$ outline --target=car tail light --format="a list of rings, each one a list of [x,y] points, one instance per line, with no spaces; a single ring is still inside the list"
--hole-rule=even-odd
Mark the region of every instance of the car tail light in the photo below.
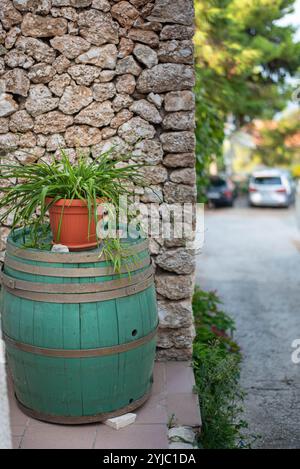
[[[257,192],[257,189],[253,187],[249,187],[249,192]]]
[[[286,193],[286,189],[284,188],[280,188],[275,191],[278,193]]]
[[[228,190],[224,190],[224,191],[223,193],[226,198],[230,199],[232,196],[232,191]]]

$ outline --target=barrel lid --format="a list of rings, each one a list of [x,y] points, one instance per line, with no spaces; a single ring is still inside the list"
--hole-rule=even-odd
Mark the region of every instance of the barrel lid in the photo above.
[[[33,247],[33,242],[32,231],[28,228],[19,228],[12,231],[7,238],[8,250],[11,248],[25,250],[33,255],[38,255],[39,253],[43,253],[47,254],[48,258],[52,257],[56,259],[65,260],[69,258],[71,262],[83,261],[88,262],[94,259],[98,261],[103,259],[101,255],[103,243],[100,243],[98,248],[96,248],[78,252],[60,253],[51,251],[52,245],[52,234],[49,226],[43,225],[38,233],[39,247]],[[146,238],[142,236],[141,232],[131,229],[129,233],[124,231],[122,235],[127,237],[121,237],[121,242],[126,246],[131,246],[147,243]]]

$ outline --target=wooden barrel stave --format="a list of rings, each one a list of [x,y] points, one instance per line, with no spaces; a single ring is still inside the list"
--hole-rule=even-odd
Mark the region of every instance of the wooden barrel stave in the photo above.
[[[3,309],[5,313],[3,317],[3,328],[6,334],[13,339],[33,345],[49,348],[69,348],[74,349],[104,347],[111,345],[126,343],[144,336],[156,327],[157,317],[153,303],[153,286],[147,290],[131,296],[97,303],[68,304],[35,302],[17,297],[7,292],[3,292]],[[117,341],[111,334],[111,329],[119,329],[119,336]],[[133,330],[137,330],[136,334],[132,335]],[[102,333],[98,334],[99,329]]]
[[[24,352],[8,347],[9,365],[13,377],[16,396],[25,406],[43,414],[51,414],[65,417],[72,416],[86,416],[100,414],[124,407],[137,400],[150,390],[153,361],[153,355],[155,351],[155,341],[144,346],[142,351],[130,351],[117,355],[98,358],[70,359],[44,357]]]
[[[85,423],[89,421],[100,421],[109,413],[118,414],[122,409],[135,408],[150,391],[156,341],[153,337],[141,346],[133,349],[105,356],[75,358],[66,358],[62,356],[51,357],[23,351],[7,343],[8,359],[13,378],[17,398],[29,413],[33,412],[37,418],[64,423]],[[148,336],[157,326],[157,316],[155,292],[153,283],[145,289],[129,296],[87,303],[57,303],[29,300],[15,295],[4,287],[2,295],[2,320],[4,333],[10,338],[30,346],[75,351],[97,349],[130,343]],[[130,277],[128,273],[91,277],[72,277],[46,276],[18,271],[5,265],[4,273],[9,277],[34,283],[58,284],[84,284],[105,282]],[[109,261],[71,263],[69,258],[67,263],[51,262],[51,266],[58,269],[83,268],[87,269],[107,266]],[[27,265],[48,267],[47,262],[22,259],[19,254],[7,255]],[[150,259],[146,248],[137,254],[143,260],[145,265],[131,274],[139,277],[147,268],[146,264]]]

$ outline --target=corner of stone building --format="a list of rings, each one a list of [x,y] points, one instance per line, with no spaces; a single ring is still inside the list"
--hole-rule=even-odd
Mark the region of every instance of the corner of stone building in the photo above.
[[[142,203],[196,203],[196,193],[194,116],[195,102],[193,91],[194,81],[193,53],[194,13],[193,0],[119,1],[97,0],[2,0],[0,16],[0,155],[22,164],[42,160],[46,161],[63,146],[73,161],[79,151],[92,158],[114,145],[121,151],[132,149],[133,160],[147,162],[146,176],[150,182],[150,189],[139,189]],[[192,344],[194,336],[191,302],[194,286],[194,254],[182,239],[153,240],[150,245],[155,268],[160,322],[157,356],[159,360],[189,360],[192,355]],[[3,258],[10,222],[1,228],[1,260]]]

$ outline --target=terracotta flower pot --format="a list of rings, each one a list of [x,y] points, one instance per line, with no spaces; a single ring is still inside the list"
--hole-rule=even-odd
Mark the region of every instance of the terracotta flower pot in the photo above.
[[[65,245],[72,251],[91,249],[97,246],[96,225],[94,217],[91,218],[89,228],[89,216],[87,204],[79,199],[69,200],[71,199],[61,199],[53,204],[49,209],[50,224],[53,236],[53,242]],[[98,206],[98,221],[100,221],[103,216]],[[47,198],[45,203],[49,204],[54,199]],[[98,199],[99,206],[103,201],[102,199]],[[59,226],[60,228],[60,236],[59,233]]]

